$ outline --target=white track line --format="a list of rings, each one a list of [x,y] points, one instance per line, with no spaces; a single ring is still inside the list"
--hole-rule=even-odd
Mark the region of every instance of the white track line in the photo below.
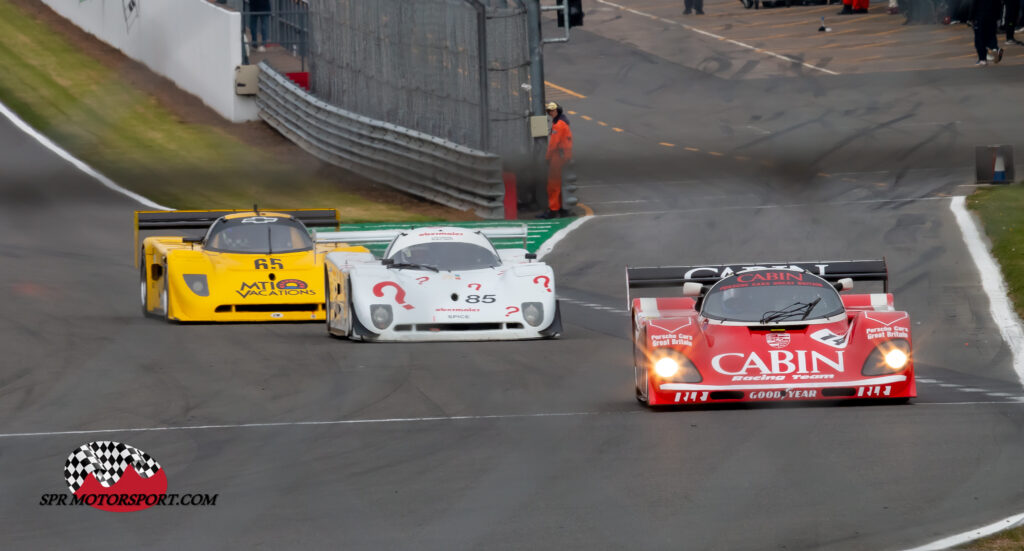
[[[982,286],[990,302],[990,311],[1002,337],[1011,351],[1013,359],[1013,366],[1020,380],[1024,382],[1024,330],[1007,296],[1005,283],[998,265],[989,252],[978,228],[966,207],[965,197],[958,196],[951,199],[950,207],[961,231],[968,250],[980,274]],[[1024,513],[1020,513],[988,525],[944,538],[906,551],[927,551],[945,549],[960,545],[1011,528],[1024,521]]]
[[[592,217],[601,218],[632,216],[646,216],[662,214],[675,214],[693,212],[726,211],[733,210],[758,210],[816,207],[873,204],[898,203],[911,203],[921,201],[939,201],[948,199],[948,197],[919,197],[900,199],[881,199],[846,201],[833,202],[801,203],[758,205],[746,205],[711,207],[705,207],[643,211],[634,211],[604,214],[596,214]]]
[[[636,411],[578,412],[519,414],[425,417],[364,419],[315,421],[304,421],[207,425],[127,428],[14,433],[0,433],[0,438],[78,435],[113,433],[148,432],[165,431],[230,429],[245,428],[265,428],[332,425],[349,425],[451,421],[520,419],[540,418],[593,416],[622,413],[623,414],[640,413]]]
[[[1009,517],[988,525],[959,534],[935,541],[925,545],[905,550],[906,551],[930,551],[947,549],[956,546],[985,537],[1003,530],[1011,528],[1024,521],[1024,513]]]
[[[654,20],[676,25],[688,30],[716,40],[724,41],[734,45],[789,62],[799,64],[807,68],[823,72],[830,75],[839,75],[840,73],[833,71],[807,63],[795,58],[780,54],[709,32],[699,28],[684,24],[674,20],[665,18],[661,18],[645,12],[630,8],[605,0],[597,0],[598,2],[627,12]]]
[[[965,206],[965,197],[958,196],[951,199],[950,207],[960,228],[968,250],[980,274],[982,286],[990,302],[990,313],[1003,339],[1012,353],[1013,367],[1022,383],[1024,383],[1024,329],[1007,295],[1007,288],[1002,276],[1000,268],[989,252],[978,228]]]
[[[542,259],[553,250],[558,243],[573,231],[578,228],[586,222],[595,216],[584,216],[574,221],[557,232],[540,246],[537,253],[538,259]]]
[[[83,172],[92,177],[111,190],[124,195],[138,202],[147,207],[162,210],[173,210],[167,207],[158,204],[143,196],[126,189],[120,186],[82,161],[78,159],[33,128],[2,103],[0,103],[0,113],[18,128],[35,139],[39,143]]]

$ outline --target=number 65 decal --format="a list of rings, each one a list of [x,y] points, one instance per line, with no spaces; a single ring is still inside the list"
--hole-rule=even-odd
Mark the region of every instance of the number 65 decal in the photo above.
[[[254,269],[268,269],[268,263],[266,259],[255,259],[254,262]],[[283,263],[279,259],[275,259],[271,258],[269,261],[269,269],[283,269]]]

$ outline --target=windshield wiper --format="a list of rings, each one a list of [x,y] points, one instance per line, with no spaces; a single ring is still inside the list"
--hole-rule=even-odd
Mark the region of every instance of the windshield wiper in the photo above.
[[[430,265],[410,263],[391,263],[386,265],[388,268],[411,269],[423,269],[430,270],[434,272],[439,272],[439,269],[437,267]]]
[[[815,306],[821,301],[821,296],[808,303],[796,302],[780,310],[774,310],[765,312],[762,316],[760,322],[762,324],[774,321],[781,321],[796,316],[800,316],[800,320],[804,320],[808,317]]]

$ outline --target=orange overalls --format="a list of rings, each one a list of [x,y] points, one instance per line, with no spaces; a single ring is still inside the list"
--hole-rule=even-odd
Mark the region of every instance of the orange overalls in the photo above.
[[[554,122],[550,133],[546,158],[549,164],[547,189],[549,210],[556,212],[562,209],[561,196],[563,167],[572,159],[572,134],[567,122],[560,115]]]

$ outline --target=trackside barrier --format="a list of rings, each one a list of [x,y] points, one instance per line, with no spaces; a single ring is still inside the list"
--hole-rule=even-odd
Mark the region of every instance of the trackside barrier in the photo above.
[[[316,98],[264,63],[260,63],[258,102],[261,118],[279,132],[310,153],[325,161],[414,195],[462,210],[472,210],[482,218],[501,219],[504,213],[503,203],[505,188],[502,177],[501,157],[469,148],[432,136],[346,111]]]

